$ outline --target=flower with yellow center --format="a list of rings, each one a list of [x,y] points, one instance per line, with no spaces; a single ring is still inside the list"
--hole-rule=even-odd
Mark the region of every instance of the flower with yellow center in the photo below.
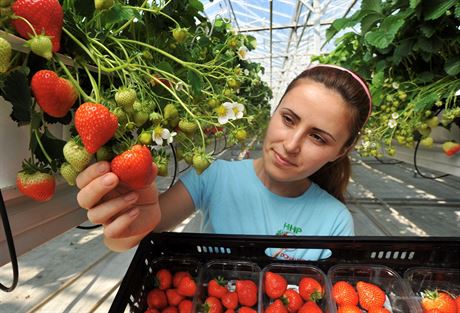
[[[158,125],[154,129],[152,133],[152,138],[154,142],[158,145],[163,145],[163,141],[165,140],[169,144],[173,142],[173,137],[178,133],[174,132],[170,132],[169,130]]]
[[[248,50],[246,46],[242,46],[238,49],[237,53],[240,59],[245,60],[247,55]]]

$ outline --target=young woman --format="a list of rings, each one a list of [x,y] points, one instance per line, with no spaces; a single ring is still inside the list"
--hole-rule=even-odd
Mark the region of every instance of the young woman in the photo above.
[[[353,235],[353,221],[350,213],[343,202],[351,167],[348,154],[358,139],[360,132],[371,112],[371,97],[367,85],[359,76],[347,69],[331,65],[317,65],[307,69],[290,83],[269,123],[263,146],[262,157],[254,160],[232,161],[217,160],[200,176],[193,170],[189,171],[171,188],[159,196],[155,183],[141,190],[131,191],[119,185],[117,176],[110,171],[109,162],[97,162],[78,175],[77,186],[81,189],[77,196],[80,206],[88,209],[88,217],[91,222],[104,225],[104,235],[107,246],[113,250],[120,251],[133,247],[152,230],[158,231],[170,229],[197,210],[202,210],[204,218],[202,232],[237,234],[327,236],[341,236]],[[275,257],[286,259],[304,259],[315,260],[328,255],[321,250],[291,250],[268,251]]]

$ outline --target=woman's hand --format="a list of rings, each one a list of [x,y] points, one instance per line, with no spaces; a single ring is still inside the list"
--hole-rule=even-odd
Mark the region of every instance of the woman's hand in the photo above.
[[[102,224],[104,227],[104,235],[106,240],[106,244],[113,250],[125,250],[134,246],[148,233],[154,229],[160,222],[161,216],[158,191],[155,182],[145,188],[136,190],[131,190],[126,187],[121,185],[118,178],[114,173],[110,171],[110,164],[107,162],[98,162],[91,165],[78,175],[77,180],[77,185],[80,190],[77,196],[77,201],[80,206],[88,210],[88,219],[95,224]]]

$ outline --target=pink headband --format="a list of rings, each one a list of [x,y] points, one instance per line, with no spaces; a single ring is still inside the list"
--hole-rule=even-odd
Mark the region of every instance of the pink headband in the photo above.
[[[316,64],[318,65],[313,65],[308,68],[309,69],[316,67],[326,67],[333,68],[349,73],[354,79],[360,83],[367,95],[369,99],[369,111],[365,121],[363,125],[365,125],[367,122],[372,112],[372,98],[368,87],[364,81],[356,74],[352,71],[343,67],[331,64]]]

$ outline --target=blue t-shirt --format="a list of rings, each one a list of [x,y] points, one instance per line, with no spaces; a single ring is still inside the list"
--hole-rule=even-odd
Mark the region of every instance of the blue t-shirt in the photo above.
[[[192,169],[182,176],[181,180],[192,197],[196,209],[202,211],[203,218],[201,231],[211,233],[234,234],[319,236],[350,236],[354,234],[352,216],[344,204],[319,187],[315,182],[301,195],[297,197],[283,197],[272,192],[266,188],[256,174],[253,165],[254,160],[231,161],[215,160],[209,168],[199,175]],[[315,260],[330,256],[330,250],[312,249],[269,249],[268,254],[281,259],[294,259]]]

